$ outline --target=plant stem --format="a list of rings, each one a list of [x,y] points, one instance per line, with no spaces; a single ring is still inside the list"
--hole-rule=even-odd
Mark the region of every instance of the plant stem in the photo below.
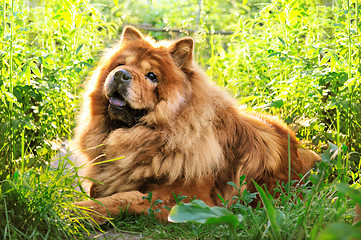
[[[325,173],[323,169],[320,177],[314,189],[314,194],[312,194],[311,199],[310,201],[307,201],[307,207],[305,213],[305,217],[303,222],[306,223],[307,223],[308,217],[309,212],[312,204],[311,204],[313,201],[315,197],[315,195],[316,195],[321,183],[323,180]],[[305,227],[304,228],[305,230]]]
[[[290,194],[291,182],[292,182],[291,175],[291,160],[290,145],[290,133],[288,133],[288,178],[289,182],[288,186],[287,193]]]
[[[347,5],[348,13],[348,79],[351,79],[352,71],[351,73],[352,67],[352,45],[351,26],[351,4],[349,0],[347,1],[348,7]],[[347,122],[348,131],[347,129],[348,135],[348,145],[351,150],[351,138],[352,140],[351,131],[351,122],[352,102],[352,84],[349,84],[348,88],[349,102],[347,112]]]
[[[356,27],[355,32],[356,30],[356,35],[359,36],[358,31],[358,26],[359,22],[358,17],[359,11],[358,0],[356,0],[355,3],[356,19]],[[360,46],[358,52],[359,57],[357,58],[356,56],[357,60],[357,66],[359,66],[360,62],[360,56],[361,58],[360,50]]]
[[[337,133],[336,140],[336,144],[338,148],[337,163],[338,178],[342,181],[340,182],[344,182],[346,174],[346,173],[342,172],[344,167],[342,163],[342,157],[341,152],[342,154],[342,148],[340,140],[340,113],[338,109],[336,109],[336,135]]]
[[[3,5],[2,18],[3,22],[2,20],[3,34],[3,39],[5,43],[5,31],[6,23],[5,25],[6,11],[6,1],[3,1]]]
[[[10,236],[11,236],[11,230],[10,223],[9,219],[7,206],[6,199],[7,198],[2,199],[4,200],[4,204],[5,212],[4,210],[5,214],[6,222],[5,231],[4,238],[5,240],[7,235]]]
[[[229,226],[230,230],[232,235],[233,235],[234,239],[239,239],[239,238],[236,232],[234,227],[230,225]]]
[[[24,138],[25,133],[25,129],[23,129],[21,136],[21,176],[23,176],[25,169],[25,136]]]
[[[196,21],[196,29],[199,30],[200,26],[200,18],[202,10],[202,0],[198,0],[198,11]]]
[[[9,66],[10,64],[9,75],[9,91],[13,96],[13,30],[14,24],[13,17],[14,1],[15,0],[11,1],[11,8],[9,16],[10,24],[10,52],[9,50],[10,57],[10,61]],[[11,100],[9,103],[9,118],[10,142],[10,148],[9,150],[10,156],[8,160],[9,170],[11,174],[14,170],[13,168],[14,152],[14,138],[13,117],[12,115],[13,111],[13,103]]]

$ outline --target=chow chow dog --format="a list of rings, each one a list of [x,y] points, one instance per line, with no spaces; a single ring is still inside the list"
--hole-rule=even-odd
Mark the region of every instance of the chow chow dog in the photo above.
[[[75,141],[88,165],[85,176],[95,181],[90,182],[89,195],[97,201],[90,200],[76,203],[79,207],[86,207],[96,223],[103,224],[107,217],[114,217],[123,210],[138,214],[146,213],[151,204],[144,197],[153,191],[153,201],[159,198],[163,202],[157,205],[161,211],[156,217],[160,220],[166,220],[169,212],[164,206],[172,207],[176,204],[173,194],[199,198],[211,206],[222,204],[218,194],[227,200],[236,194],[236,189],[227,183],[231,181],[239,185],[240,176],[245,175],[247,184],[240,189],[257,192],[252,180],[264,186],[272,193],[277,183],[288,182],[289,156],[291,161],[292,180],[297,180],[310,169],[319,158],[314,152],[300,148],[294,133],[282,122],[273,117],[257,113],[240,110],[232,97],[211,82],[193,60],[193,39],[188,37],[175,41],[158,41],[143,35],[134,27],[125,27],[119,42],[106,51],[86,84],[82,110],[78,119],[78,125],[75,132]]]

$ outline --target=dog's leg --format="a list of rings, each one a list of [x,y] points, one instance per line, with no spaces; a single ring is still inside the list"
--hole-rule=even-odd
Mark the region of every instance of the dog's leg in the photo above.
[[[109,220],[109,218],[116,217],[123,209],[123,211],[127,209],[130,212],[141,214],[147,210],[150,207],[149,202],[145,199],[142,198],[148,195],[143,194],[138,191],[133,191],[129,192],[123,192],[114,194],[108,197],[98,198],[94,201],[91,200],[73,203],[84,212],[79,215],[90,217],[95,222],[100,225],[103,224]]]
[[[103,224],[109,220],[109,218],[116,217],[122,210],[126,210],[131,213],[140,214],[147,214],[147,209],[151,207],[148,200],[143,198],[148,196],[148,194],[143,194],[138,191],[132,191],[128,192],[123,192],[114,194],[110,196],[101,198],[97,198],[95,202],[91,200],[73,203],[84,212],[79,215],[85,216],[89,216],[95,222],[100,225]],[[176,204],[174,198],[167,196],[163,196],[162,192],[155,191],[153,194],[152,202],[158,199],[162,200],[162,202],[156,206],[155,205],[153,210],[159,208],[161,211],[154,216],[161,221],[166,221],[170,210],[162,207],[165,206],[171,207]]]
[[[140,214],[147,214],[147,211],[150,207],[150,202],[144,197],[148,197],[148,193],[142,193],[138,191],[130,191],[128,192],[120,192],[107,197],[97,198],[96,201],[92,201],[92,200],[74,203],[79,207],[85,210],[84,215],[88,214],[97,224],[103,224],[111,217],[117,216],[122,210],[126,210],[131,213]],[[176,195],[180,194],[189,197],[184,201],[189,201],[194,198],[202,199],[207,205],[212,206],[217,204],[211,196],[211,187],[210,180],[207,180],[201,181],[187,185],[183,185],[183,183],[174,184],[174,185],[160,187],[152,191],[153,193],[151,203],[159,199],[163,202],[151,207],[153,211],[160,210],[160,212],[155,213],[155,217],[159,220],[165,222],[167,219],[169,213],[168,209],[176,205],[176,201],[173,196],[173,192]],[[165,205],[168,208],[164,208]]]

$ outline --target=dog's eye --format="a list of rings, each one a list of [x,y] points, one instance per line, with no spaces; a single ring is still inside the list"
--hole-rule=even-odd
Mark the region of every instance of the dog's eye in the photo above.
[[[147,78],[153,82],[157,82],[157,78],[156,74],[152,72],[148,72],[146,75]]]

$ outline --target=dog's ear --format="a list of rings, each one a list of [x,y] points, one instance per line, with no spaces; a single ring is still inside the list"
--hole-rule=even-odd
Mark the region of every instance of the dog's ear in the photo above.
[[[143,39],[143,35],[135,28],[130,26],[126,26],[123,30],[121,38],[122,40],[120,41],[128,41],[139,40]]]
[[[181,67],[186,67],[190,65],[191,65],[193,58],[193,47],[194,43],[192,38],[182,38],[171,45],[170,50],[170,52],[173,58],[180,68]]]

